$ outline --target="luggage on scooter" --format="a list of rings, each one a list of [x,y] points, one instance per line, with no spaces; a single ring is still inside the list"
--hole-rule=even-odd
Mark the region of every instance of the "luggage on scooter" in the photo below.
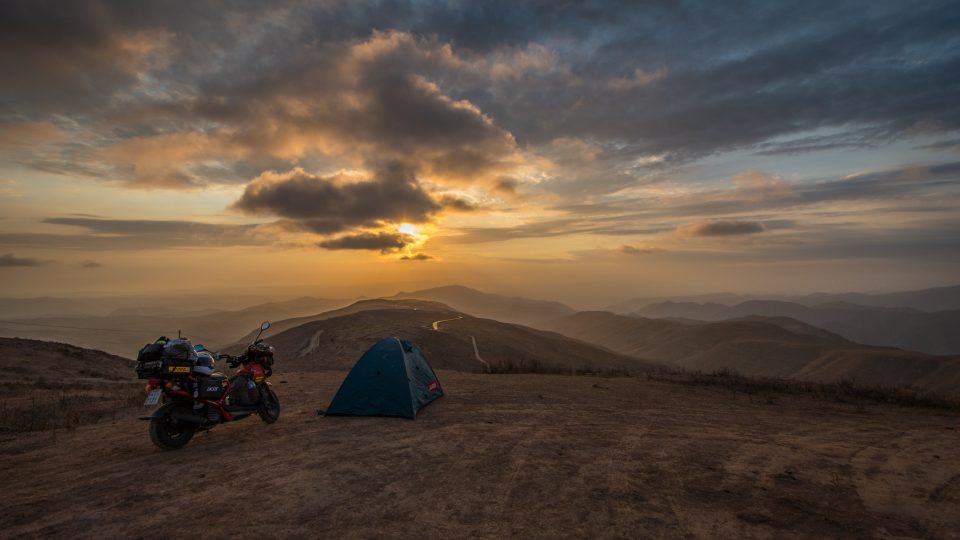
[[[198,398],[206,400],[216,400],[222,395],[224,387],[224,378],[220,377],[204,377],[197,380],[197,384]]]
[[[260,392],[253,380],[241,374],[234,380],[230,396],[232,404],[245,407],[249,407],[257,405],[260,400]]]

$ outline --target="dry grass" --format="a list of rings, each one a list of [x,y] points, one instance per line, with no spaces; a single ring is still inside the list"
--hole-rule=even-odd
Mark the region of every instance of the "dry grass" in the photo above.
[[[711,373],[662,367],[653,369],[643,367],[634,369],[619,368],[599,369],[595,367],[565,368],[546,364],[537,361],[516,363],[507,361],[492,365],[489,374],[534,374],[581,375],[604,377],[644,377],[648,380],[694,386],[715,386],[750,395],[758,396],[769,404],[776,404],[777,394],[803,394],[861,406],[865,403],[885,403],[909,407],[920,407],[945,410],[960,411],[960,398],[928,390],[907,386],[903,387],[886,385],[866,385],[848,380],[842,380],[835,383],[824,383],[778,378],[744,376],[733,370],[725,369]]]
[[[646,371],[639,369],[633,370],[625,368],[599,368],[595,366],[568,367],[546,364],[537,360],[529,360],[517,362],[509,361],[495,363],[490,366],[488,371],[480,370],[474,372],[479,373],[504,374],[550,374],[580,376],[623,377],[635,376]]]
[[[142,404],[144,393],[139,383],[121,384],[97,383],[55,383],[41,379],[34,382],[2,384],[4,398],[0,403],[0,433],[19,433],[62,429],[71,430],[79,426],[116,418],[127,413]]]
[[[731,370],[722,370],[712,373],[693,371],[663,369],[646,372],[646,376],[648,380],[695,386],[716,386],[751,395],[765,394],[765,399],[771,404],[775,402],[774,394],[805,394],[846,403],[861,405],[865,402],[885,403],[909,407],[920,407],[956,411],[960,411],[960,399],[940,393],[908,386],[904,387],[881,385],[865,385],[849,380],[842,380],[835,383],[822,383],[789,379],[757,377],[748,377]]]

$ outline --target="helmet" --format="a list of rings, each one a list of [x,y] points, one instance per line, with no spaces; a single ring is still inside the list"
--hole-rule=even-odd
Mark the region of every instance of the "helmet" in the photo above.
[[[193,368],[193,373],[199,375],[208,376],[213,373],[215,365],[215,360],[211,353],[206,351],[202,351],[196,354],[198,358]]]

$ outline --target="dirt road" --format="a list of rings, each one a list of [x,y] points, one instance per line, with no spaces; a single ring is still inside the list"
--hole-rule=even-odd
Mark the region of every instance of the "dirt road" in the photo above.
[[[734,395],[729,390],[624,379],[531,375],[489,375],[439,372],[447,395],[424,409],[417,420],[316,416],[315,409],[326,406],[344,373],[283,374],[276,384],[285,408],[279,423],[268,426],[254,418],[199,435],[184,450],[163,453],[151,446],[144,424],[131,417],[56,434],[3,435],[0,444],[0,487],[6,497],[0,515],[0,536],[308,538],[574,537],[625,538],[653,537],[788,538],[870,537],[955,538],[960,530],[960,460],[957,414],[879,405],[856,406],[806,397]]]
[[[476,339],[474,336],[470,336],[474,353],[475,359],[482,365],[485,372],[491,372],[491,365],[483,359],[480,355]],[[435,321],[432,324],[432,330],[439,330],[439,323],[448,322],[463,319],[462,315],[454,318]]]

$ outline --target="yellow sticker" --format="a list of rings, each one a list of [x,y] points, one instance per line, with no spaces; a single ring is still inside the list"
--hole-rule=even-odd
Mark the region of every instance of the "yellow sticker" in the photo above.
[[[190,367],[188,366],[168,366],[168,372],[175,373],[189,373],[190,371]]]

